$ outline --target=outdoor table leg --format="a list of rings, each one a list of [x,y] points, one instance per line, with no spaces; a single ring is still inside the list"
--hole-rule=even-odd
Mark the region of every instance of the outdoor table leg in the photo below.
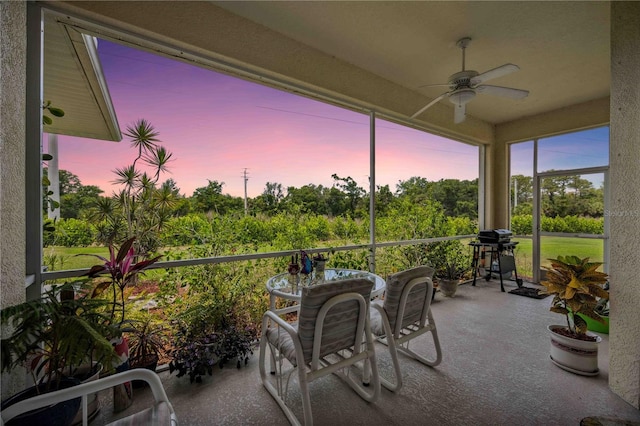
[[[501,292],[505,292],[503,281],[501,261],[501,246],[499,246],[498,249],[497,254],[498,268],[498,272],[500,279]]]
[[[480,246],[474,244],[473,249],[472,267],[473,271],[473,279],[472,286],[476,286],[477,267],[478,269],[480,250]]]

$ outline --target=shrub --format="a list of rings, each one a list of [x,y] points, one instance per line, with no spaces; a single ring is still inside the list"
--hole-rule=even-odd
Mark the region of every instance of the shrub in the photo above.
[[[326,217],[317,215],[310,215],[307,219],[305,223],[306,232],[312,235],[315,240],[320,241],[324,241],[330,239],[330,229],[329,222]]]
[[[72,219],[61,219],[57,221],[50,245],[56,245],[68,247],[85,247],[91,245],[95,238],[95,227],[83,220],[70,218]]]
[[[250,243],[262,243],[271,241],[273,239],[274,235],[268,224],[268,220],[251,216],[244,216],[235,221],[234,227],[237,241],[245,244]]]
[[[566,216],[562,217],[542,217],[541,227],[543,231],[550,232],[578,233],[593,234],[602,234],[604,231],[604,222],[603,218],[597,218],[573,216]],[[517,235],[532,235],[532,215],[513,215],[511,222],[512,232]]]
[[[511,230],[514,235],[532,235],[533,230],[532,219],[532,215],[529,214],[525,215],[516,215],[512,216],[511,221]]]
[[[161,237],[162,243],[166,246],[176,246],[196,244],[202,244],[212,235],[211,223],[201,214],[190,214],[185,216],[172,218],[166,223],[161,233]]]

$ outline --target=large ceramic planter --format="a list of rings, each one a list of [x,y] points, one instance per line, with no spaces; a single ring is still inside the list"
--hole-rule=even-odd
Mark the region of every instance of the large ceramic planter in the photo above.
[[[550,325],[548,328],[550,335],[551,342],[550,349],[550,357],[553,363],[561,368],[576,374],[591,376],[599,374],[598,363],[598,344],[602,341],[601,337],[588,333],[588,335],[595,337],[596,341],[587,341],[571,338],[555,332],[554,330],[558,328],[566,328],[566,326],[558,325]]]
[[[459,280],[454,280],[440,279],[438,282],[438,287],[445,297],[454,297],[458,288]]]
[[[7,426],[31,426],[38,425],[61,426],[69,426],[80,407],[81,401],[80,397],[74,399],[27,412],[15,417],[4,424]],[[34,386],[27,389],[3,401],[1,405],[2,410],[16,403],[38,395],[43,392],[46,385],[38,385],[39,390]],[[73,378],[61,378],[59,389],[63,389],[78,385],[80,381]]]

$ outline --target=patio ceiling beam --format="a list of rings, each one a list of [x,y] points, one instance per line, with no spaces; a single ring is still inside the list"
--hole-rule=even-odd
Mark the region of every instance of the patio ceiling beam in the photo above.
[[[495,142],[510,143],[531,140],[584,129],[608,125],[610,120],[610,97],[607,97],[582,103],[524,118],[496,125],[495,134]]]

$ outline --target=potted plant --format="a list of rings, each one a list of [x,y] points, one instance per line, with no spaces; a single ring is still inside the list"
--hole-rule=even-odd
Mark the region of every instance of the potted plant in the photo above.
[[[109,291],[111,295],[111,320],[120,324],[125,323],[125,305],[126,299],[124,293],[126,287],[136,282],[138,275],[150,266],[159,260],[161,256],[157,256],[151,259],[137,261],[138,257],[133,246],[136,238],[134,237],[125,241],[120,247],[116,253],[114,246],[110,245],[109,250],[110,255],[108,259],[102,256],[94,254],[79,254],[82,256],[93,256],[103,261],[103,263],[95,265],[85,274],[90,278],[107,277],[107,279],[98,283],[95,287],[93,293],[94,297],[101,295],[106,291]]]
[[[95,265],[85,274],[90,278],[107,278],[96,283],[92,293],[92,298],[109,300],[109,310],[108,314],[110,324],[119,327],[125,327],[126,305],[125,289],[136,282],[138,275],[158,260],[162,256],[157,256],[151,259],[139,260],[134,248],[135,236],[125,241],[116,252],[113,245],[109,245],[109,258],[93,254],[79,254],[83,256],[93,256],[103,261],[103,263]],[[116,373],[129,369],[129,351],[128,342],[125,336],[117,335],[112,340],[117,357],[114,365]],[[114,388],[114,411],[119,412],[129,407],[132,402],[132,392],[130,383],[126,383]]]
[[[203,317],[196,312],[201,310],[197,308],[186,315],[182,314],[174,322],[174,339],[169,366],[170,373],[176,372],[177,377],[189,376],[190,382],[202,383],[202,378],[207,375],[211,376],[216,365],[221,368],[230,361],[234,361],[238,369],[247,364],[249,358],[253,353],[253,343],[255,339],[255,330],[251,327],[236,327],[233,315],[214,326],[208,321],[202,321]]]
[[[108,302],[90,298],[88,289],[77,283],[68,283],[61,285],[54,285],[40,298],[3,309],[0,313],[1,325],[9,327],[14,331],[1,341],[2,353],[2,372],[26,366],[33,379],[34,386],[2,402],[2,409],[29,397],[81,383],[77,378],[72,378],[80,365],[97,362],[109,367],[115,355],[112,345],[106,336],[117,335],[121,331],[109,322],[107,317],[102,313]],[[80,399],[59,404],[59,408],[63,408],[63,414],[42,413],[45,409],[23,414],[16,422],[32,424],[41,424],[43,420],[59,419],[58,424],[69,424],[78,411]],[[75,289],[79,285],[82,289],[78,297],[73,297]]]
[[[131,368],[143,368],[155,371],[161,354],[165,353],[165,328],[160,324],[154,323],[152,316],[146,313],[142,320],[133,321],[133,326],[126,329],[129,340],[129,358]],[[143,386],[146,382],[142,381],[134,381],[134,387]]]
[[[464,252],[462,244],[458,241],[451,241],[436,248],[436,255],[433,262],[438,284],[438,289],[447,297],[454,297],[460,280],[464,275],[470,266],[470,261],[468,257]]]
[[[566,320],[566,325],[552,325],[548,327],[551,339],[551,359],[557,366],[577,374],[588,375],[598,375],[598,344],[601,340],[600,336],[588,332],[588,326],[583,316],[603,322],[595,310],[598,298],[608,299],[608,293],[603,287],[608,278],[606,274],[596,270],[603,264],[599,262],[589,262],[589,258],[580,259],[576,256],[558,256],[558,259],[550,259],[552,267],[546,267],[546,279],[540,283],[546,288],[540,293],[554,295],[550,310],[565,316]]]

